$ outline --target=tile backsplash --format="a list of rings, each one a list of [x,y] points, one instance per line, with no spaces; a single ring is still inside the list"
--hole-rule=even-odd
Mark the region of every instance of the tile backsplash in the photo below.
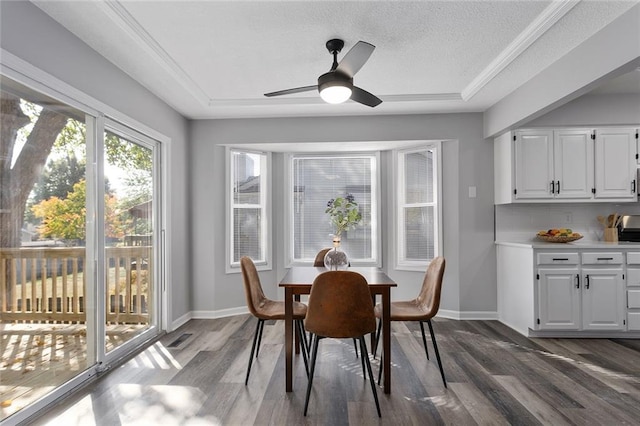
[[[495,205],[495,228],[497,241],[526,241],[535,239],[535,234],[541,230],[553,228],[569,228],[583,235],[585,241],[601,241],[603,237],[603,227],[597,220],[597,215],[607,216],[613,213],[618,213],[622,215],[640,214],[640,202],[635,203],[581,203],[517,204]]]

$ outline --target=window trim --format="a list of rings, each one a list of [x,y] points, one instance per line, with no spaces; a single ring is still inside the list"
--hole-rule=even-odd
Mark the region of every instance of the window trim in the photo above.
[[[413,261],[407,260],[404,254],[405,239],[403,210],[406,206],[403,201],[405,192],[404,189],[405,179],[404,175],[405,166],[404,159],[407,154],[429,150],[433,150],[436,155],[434,165],[435,169],[434,176],[436,180],[434,201],[436,204],[434,221],[435,221],[436,238],[434,240],[434,256],[442,255],[443,251],[443,237],[442,214],[443,201],[442,194],[442,141],[425,141],[422,143],[410,148],[394,150],[393,152],[394,162],[394,227],[395,231],[394,246],[395,257],[394,261],[396,270],[415,271],[424,272],[432,259]]]
[[[261,156],[261,182],[260,204],[262,212],[262,225],[261,234],[263,245],[264,261],[254,261],[257,271],[272,270],[272,237],[271,208],[272,191],[271,152],[260,151],[248,149],[241,147],[233,147],[227,146],[225,149],[226,166],[225,199],[226,218],[225,223],[226,227],[225,238],[225,269],[227,274],[237,273],[241,273],[240,262],[233,262],[234,239],[233,212],[235,206],[233,202],[233,188],[234,178],[233,174],[234,170],[232,158],[232,153],[241,153],[252,154]]]
[[[309,261],[294,261],[293,256],[293,228],[287,225],[293,222],[292,211],[293,213],[293,183],[294,181],[293,158],[334,158],[357,157],[370,157],[374,158],[374,162],[372,166],[372,177],[371,188],[372,204],[375,199],[375,208],[371,209],[372,219],[372,225],[371,229],[374,234],[372,237],[372,254],[374,257],[369,261],[359,261],[355,263],[352,262],[352,266],[366,266],[381,267],[381,241],[382,237],[381,210],[381,164],[380,151],[367,151],[361,152],[315,153],[285,153],[285,192],[284,196],[286,208],[284,214],[284,249],[286,254],[285,261],[285,268],[289,268],[293,266],[309,266]],[[327,245],[331,242],[327,240]]]

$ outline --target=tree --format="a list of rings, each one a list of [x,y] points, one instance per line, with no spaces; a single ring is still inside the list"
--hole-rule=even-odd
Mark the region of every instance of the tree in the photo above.
[[[42,238],[52,238],[65,240],[69,243],[85,240],[86,214],[86,181],[82,180],[73,186],[73,190],[63,199],[54,196],[33,206],[32,209],[36,217],[43,220],[37,230]],[[116,197],[111,195],[105,195],[105,213],[106,237],[122,238],[124,234],[123,230],[124,226],[117,213],[117,207],[118,203]]]
[[[67,123],[68,117],[49,109],[42,109],[39,113],[14,164],[12,164],[18,133],[23,128],[33,122],[31,118],[22,111],[20,98],[3,91],[0,95],[0,247],[18,247],[20,243],[20,234],[27,202],[29,195],[43,168],[58,136]]]

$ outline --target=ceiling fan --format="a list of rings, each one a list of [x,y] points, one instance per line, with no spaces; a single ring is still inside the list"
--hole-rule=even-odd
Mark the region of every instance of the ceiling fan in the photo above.
[[[370,93],[358,87],[353,85],[353,77],[367,61],[375,48],[372,44],[359,40],[338,63],[337,56],[344,46],[344,41],[340,39],[332,39],[326,42],[326,47],[333,56],[333,63],[330,71],[320,76],[317,85],[300,87],[273,92],[265,93],[265,97],[271,97],[318,90],[323,100],[328,103],[337,104],[344,102],[349,99],[367,106],[374,107],[380,104],[382,100]]]

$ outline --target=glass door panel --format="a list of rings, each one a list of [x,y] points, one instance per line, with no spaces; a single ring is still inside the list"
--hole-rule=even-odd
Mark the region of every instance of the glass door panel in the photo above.
[[[86,231],[87,145],[87,123],[93,123],[94,119],[77,110],[2,76],[0,82],[2,109],[0,128],[0,400],[0,421],[6,418],[87,369],[96,362],[96,350],[88,349],[95,338],[88,315],[94,305],[91,292],[86,287],[92,285],[89,253],[86,252]]]
[[[105,132],[104,143],[104,166],[105,188],[103,213],[105,237],[104,265],[105,319],[105,352],[110,352],[155,326],[157,319],[155,259],[156,247],[158,240],[155,235],[155,179],[155,144],[138,134],[111,129]]]

